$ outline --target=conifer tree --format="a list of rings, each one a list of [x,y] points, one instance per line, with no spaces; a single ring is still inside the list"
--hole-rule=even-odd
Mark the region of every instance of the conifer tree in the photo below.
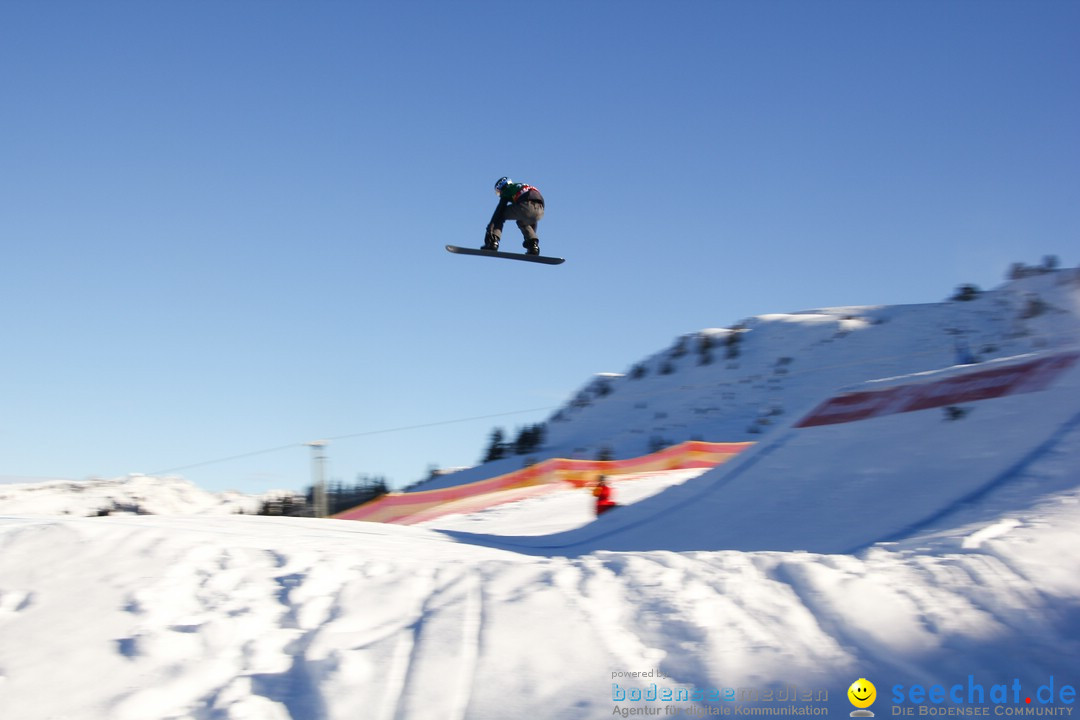
[[[505,435],[502,428],[495,428],[492,433],[488,449],[482,462],[486,463],[502,459],[505,455],[506,450],[505,443]]]

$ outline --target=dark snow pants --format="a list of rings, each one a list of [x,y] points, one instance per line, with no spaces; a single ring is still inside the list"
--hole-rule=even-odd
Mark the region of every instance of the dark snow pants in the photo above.
[[[545,208],[543,199],[534,199],[529,192],[517,202],[513,203],[500,202],[493,215],[487,229],[487,237],[496,239],[500,238],[505,220],[515,220],[526,242],[538,240],[537,231],[538,222],[543,216]]]

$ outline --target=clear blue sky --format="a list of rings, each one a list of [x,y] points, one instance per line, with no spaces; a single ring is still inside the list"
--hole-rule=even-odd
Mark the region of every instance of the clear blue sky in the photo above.
[[[417,480],[430,464],[446,467],[476,462],[492,428],[539,422],[598,371],[622,371],[685,332],[731,325],[750,315],[836,305],[935,302],[966,282],[995,287],[1010,263],[1057,254],[1066,266],[1080,262],[1080,3],[919,0],[868,2],[747,1],[349,2],[304,1],[84,2],[9,0],[0,9],[0,476],[110,476],[170,469],[266,449],[285,449],[181,472],[207,489],[301,487],[310,479],[308,441],[330,437],[330,476],[352,481],[359,472],[387,476],[394,486]],[[451,255],[443,244],[479,245],[496,200],[490,186],[501,174],[538,185],[549,203],[539,231],[543,251],[569,258],[558,268]],[[520,414],[397,432],[362,434],[522,410]],[[518,231],[508,223],[503,246],[518,249]]]

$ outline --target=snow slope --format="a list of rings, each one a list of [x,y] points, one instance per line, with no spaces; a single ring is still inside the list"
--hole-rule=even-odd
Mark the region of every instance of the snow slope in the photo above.
[[[25,719],[268,718],[600,718],[629,707],[708,710],[726,703],[616,702],[612,693],[633,688],[733,688],[763,694],[793,685],[829,695],[827,701],[781,705],[824,707],[834,716],[850,710],[843,691],[855,678],[868,677],[882,689],[917,683],[1019,683],[1028,695],[1054,678],[1058,686],[1080,684],[1080,487],[1074,470],[1080,461],[1080,431],[1074,429],[1008,483],[965,509],[897,542],[868,548],[854,555],[755,551],[597,551],[575,557],[528,555],[466,544],[431,529],[351,522],[247,517],[118,517],[83,519],[6,518],[0,526],[0,716]],[[522,531],[508,505],[486,527],[506,533]],[[566,490],[560,502],[588,506],[587,494]],[[520,515],[543,522],[523,501]],[[658,670],[664,677],[626,677]],[[777,707],[766,701],[736,705]],[[884,698],[875,710],[892,711]]]
[[[617,513],[611,513],[583,528],[532,540],[503,538],[496,545],[527,551],[579,553],[595,550],[808,550],[818,552],[853,552],[882,540],[904,536],[999,485],[1006,484],[1029,465],[1053,452],[1064,436],[1080,427],[1080,366],[1074,353],[1052,354],[963,367],[870,384],[878,393],[889,387],[912,392],[964,382],[978,389],[1000,372],[1052,363],[1065,369],[1044,392],[1020,392],[992,400],[964,403],[961,417],[953,420],[941,404],[926,409],[813,427],[792,423],[732,460],[698,478]],[[486,542],[486,538],[464,538],[474,542]]]
[[[756,448],[717,470],[638,477],[617,483],[618,500],[639,501],[592,522],[588,492],[568,489],[471,515],[441,518],[422,527],[242,516],[32,517],[0,504],[0,717],[27,720],[281,720],[577,718],[630,717],[629,710],[684,717],[751,711],[848,716],[847,686],[862,677],[877,685],[877,717],[981,711],[1000,717],[1028,712],[1071,716],[1080,679],[1080,383],[1075,365],[1042,390],[965,403],[958,418],[937,407],[833,425],[798,427],[796,420],[842,386],[857,391],[874,367],[904,365],[874,377],[933,371],[871,387],[931,382],[988,368],[950,368],[952,357],[924,366],[873,360],[891,340],[870,338],[875,328],[926,329],[899,309],[873,311],[892,320],[834,339],[859,372],[836,372],[826,390],[800,380]],[[1076,289],[1059,275],[1029,279],[1050,309],[1029,317],[984,318],[985,345],[1045,355],[1067,350],[1066,329],[1076,326]],[[600,430],[601,409],[627,393],[628,385],[578,410],[583,445],[623,437],[615,413]],[[693,397],[672,391],[664,413]]]
[[[619,458],[637,457],[662,446],[695,439],[724,442],[760,441],[841,388],[877,379],[938,370],[956,364],[958,356],[967,351],[982,362],[1072,345],[1080,341],[1080,270],[1070,269],[1024,277],[978,295],[974,300],[899,306],[826,308],[793,313],[773,313],[747,319],[730,328],[705,330],[678,337],[672,347],[635,363],[625,374],[602,373],[589,380],[547,423],[548,435],[543,450],[529,454],[534,461],[552,457],[594,457],[604,448]],[[412,487],[415,492],[471,482],[521,468],[522,458],[514,457],[457,473],[450,473]],[[730,337],[738,338],[729,352],[727,341]]]

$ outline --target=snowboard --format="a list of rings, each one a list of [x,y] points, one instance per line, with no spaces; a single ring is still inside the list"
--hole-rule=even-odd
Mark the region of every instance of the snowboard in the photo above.
[[[531,255],[523,253],[496,251],[468,248],[451,245],[446,245],[446,248],[449,252],[457,254],[474,255],[503,258],[544,264],[555,265],[565,262],[564,258],[536,255]]]

